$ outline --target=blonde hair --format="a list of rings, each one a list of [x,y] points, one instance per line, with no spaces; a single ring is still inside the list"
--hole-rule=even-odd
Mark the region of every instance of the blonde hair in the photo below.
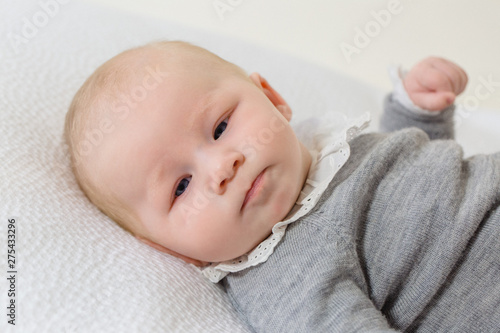
[[[136,73],[132,62],[148,54],[152,50],[166,59],[173,58],[182,51],[182,56],[176,58],[184,61],[195,60],[197,64],[213,72],[228,71],[248,79],[247,74],[239,67],[222,59],[209,51],[182,41],[162,41],[151,43],[122,52],[97,68],[83,84],[74,96],[67,113],[65,123],[64,136],[69,148],[72,170],[80,187],[92,203],[123,228],[133,234],[140,235],[138,225],[140,221],[137,215],[119,199],[117,195],[97,182],[96,177],[87,166],[88,155],[97,145],[92,146],[86,138],[91,128],[97,128],[98,121],[113,107],[113,100],[117,100],[117,94],[125,88],[131,79]]]
[[[72,170],[80,187],[92,203],[127,231],[134,233],[133,226],[137,222],[137,218],[113,193],[96,182],[91,170],[86,167],[87,157],[96,146],[89,143],[85,137],[90,128],[109,105],[109,100],[120,87],[116,86],[125,81],[130,72],[123,62],[117,62],[114,57],[96,69],[87,79],[74,96],[66,115],[64,132],[64,136],[69,148]]]

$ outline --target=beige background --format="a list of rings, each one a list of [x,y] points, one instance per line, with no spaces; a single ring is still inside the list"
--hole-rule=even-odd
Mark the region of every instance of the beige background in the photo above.
[[[462,65],[469,74],[469,85],[463,96],[458,100],[472,110],[477,107],[500,109],[500,1],[486,0],[469,1],[435,0],[373,0],[357,1],[335,0],[142,0],[83,0],[156,17],[161,17],[190,26],[224,35],[234,36],[247,41],[288,52],[296,56],[350,75],[385,89],[392,88],[385,70],[389,64],[401,64],[407,68],[427,55],[436,55],[448,58]]]

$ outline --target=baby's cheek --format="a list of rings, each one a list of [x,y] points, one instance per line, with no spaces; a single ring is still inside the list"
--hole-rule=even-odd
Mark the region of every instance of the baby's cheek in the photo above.
[[[286,191],[285,191],[279,195],[277,199],[278,200],[275,200],[272,206],[273,218],[273,223],[276,223],[284,219],[288,213],[292,208],[295,202],[294,198],[292,198],[291,193]]]

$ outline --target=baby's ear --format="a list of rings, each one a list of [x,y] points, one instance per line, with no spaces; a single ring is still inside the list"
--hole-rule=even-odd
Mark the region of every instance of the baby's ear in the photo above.
[[[136,238],[137,239],[143,243],[148,245],[161,252],[163,252],[184,260],[187,263],[192,264],[198,267],[203,267],[208,265],[208,263],[187,257],[169,249],[161,245],[143,237],[139,236],[135,236]]]
[[[292,116],[292,112],[290,107],[279,93],[273,89],[271,85],[258,73],[251,73],[250,78],[258,88],[260,88],[268,98],[283,116],[289,121],[291,120]]]

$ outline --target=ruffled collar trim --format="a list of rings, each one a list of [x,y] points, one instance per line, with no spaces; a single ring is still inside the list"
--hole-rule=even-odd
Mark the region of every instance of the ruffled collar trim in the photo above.
[[[312,118],[298,124],[294,129],[297,136],[310,152],[312,157],[311,165],[307,179],[294,206],[284,220],[275,224],[269,237],[263,241],[255,248],[246,254],[235,259],[217,263],[212,263],[208,266],[201,268],[202,274],[215,284],[230,273],[237,272],[264,262],[268,259],[285,234],[287,226],[306,214],[315,206],[335,175],[345,163],[350,155],[349,142],[368,126],[371,116],[367,113],[358,118],[348,119],[344,114],[331,112],[320,118]]]

